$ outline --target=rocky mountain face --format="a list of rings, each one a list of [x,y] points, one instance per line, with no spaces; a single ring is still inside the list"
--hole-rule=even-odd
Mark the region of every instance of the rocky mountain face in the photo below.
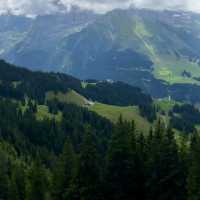
[[[88,11],[82,11],[75,9],[68,13],[64,13],[49,15],[39,16],[33,19],[21,16],[0,16],[0,21],[5,25],[1,29],[1,33],[2,35],[1,40],[3,40],[5,44],[1,45],[0,46],[1,57],[4,58],[10,62],[17,64],[21,66],[28,66],[32,69],[37,70],[48,70],[60,71],[59,67],[56,64],[59,59],[59,52],[64,40],[72,34],[79,32],[89,24],[95,20],[97,16],[93,13]],[[12,26],[13,23],[15,27]]]

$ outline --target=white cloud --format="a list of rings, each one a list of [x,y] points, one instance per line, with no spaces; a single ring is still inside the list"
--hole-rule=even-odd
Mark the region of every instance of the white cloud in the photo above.
[[[137,7],[142,7],[156,9],[174,9],[172,10],[180,9],[189,11],[200,12],[200,0],[135,0],[135,3]]]
[[[67,10],[71,8],[71,6],[78,6],[83,9],[89,9],[99,13],[103,13],[111,10],[117,8],[127,8],[132,5],[140,8],[163,9],[180,9],[193,11],[200,12],[200,0],[0,0],[0,13],[9,12],[15,14],[35,15],[42,14],[47,14],[59,11],[61,6]]]
[[[53,4],[54,0],[0,0],[0,13],[2,13],[9,12],[17,15],[22,14],[30,15],[47,14],[53,12],[54,12],[57,10],[57,6],[55,6],[54,2]]]
[[[124,9],[130,7],[131,4],[133,4],[133,0],[60,0],[60,2],[64,5],[68,6],[69,7],[74,5],[79,7],[83,9],[87,9],[92,10],[99,13],[104,13],[111,10],[118,8],[120,8]]]

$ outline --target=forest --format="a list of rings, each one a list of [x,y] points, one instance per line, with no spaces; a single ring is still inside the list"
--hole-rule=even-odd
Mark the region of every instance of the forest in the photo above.
[[[166,199],[178,199],[183,200],[198,199],[200,191],[200,160],[199,156],[200,146],[200,137],[198,133],[195,133],[189,138],[183,137],[178,144],[173,131],[170,127],[165,127],[161,120],[158,120],[155,126],[150,131],[148,135],[145,135],[135,128],[134,122],[125,122],[121,117],[116,125],[111,124],[110,122],[84,109],[81,109],[75,106],[63,105],[63,117],[62,121],[58,123],[54,120],[44,120],[39,122],[35,118],[34,113],[37,106],[30,103],[27,109],[24,113],[20,110],[16,104],[6,100],[0,100],[0,107],[0,192],[0,199],[7,200],[20,200],[71,199],[98,200],[109,199],[113,200],[130,199],[156,199],[161,200]]]
[[[67,75],[50,73],[32,72],[21,68],[17,68],[1,61],[0,66],[0,193],[0,200],[123,200],[198,200],[200,196],[200,135],[196,129],[189,130],[185,128],[178,136],[172,125],[177,116],[183,120],[190,121],[193,127],[200,115],[198,110],[189,105],[174,105],[171,115],[171,121],[168,125],[160,118],[156,118],[156,109],[153,104],[153,99],[138,89],[122,83],[110,84],[106,82],[98,83],[85,88],[81,87],[81,81]],[[140,107],[140,112],[150,121],[155,121],[147,134],[136,128],[134,120],[127,122],[120,116],[116,124],[83,107],[54,100],[46,101],[45,96],[46,91],[65,91],[72,89],[89,98],[116,105],[136,105]],[[37,112],[41,104],[45,104],[49,112],[50,118],[37,119]],[[56,116],[61,113],[62,117],[57,120]],[[122,99],[121,94],[128,98]],[[111,100],[107,97],[111,95]]]

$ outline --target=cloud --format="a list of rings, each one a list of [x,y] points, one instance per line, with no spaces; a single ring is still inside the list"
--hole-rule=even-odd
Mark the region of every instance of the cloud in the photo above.
[[[155,9],[162,9],[183,10],[189,11],[200,12],[200,1],[198,0],[135,0],[135,3],[136,7],[141,7]]]
[[[94,11],[100,13],[104,13],[111,10],[118,8],[126,9],[126,8],[130,7],[131,4],[133,4],[133,0],[60,0],[60,1],[63,5],[70,6],[77,6],[83,9],[93,10]]]
[[[48,14],[56,11],[57,9],[57,8],[53,2],[53,0],[0,0],[0,13],[7,13],[7,12],[18,15],[33,15],[44,14]]]
[[[100,13],[104,13],[113,9],[120,8],[124,9],[134,5],[139,8],[163,9],[171,9],[175,10],[177,9],[188,10],[198,12],[200,12],[200,0],[0,0],[0,13],[7,13],[7,12],[18,15],[27,15],[31,16],[49,14],[54,12],[58,12],[61,10],[69,10],[73,6],[77,6],[83,9],[93,10],[95,12]]]

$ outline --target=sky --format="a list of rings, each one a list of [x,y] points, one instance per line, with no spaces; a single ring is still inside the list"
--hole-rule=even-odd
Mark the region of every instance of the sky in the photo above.
[[[0,13],[7,13],[7,12],[18,15],[22,15],[33,16],[38,15],[49,14],[54,12],[58,12],[64,8],[69,11],[72,6],[77,6],[83,9],[87,9],[92,10],[97,13],[104,13],[114,9],[119,8],[125,9],[131,7],[129,6],[134,6],[140,8],[161,9],[184,10],[198,12],[200,12],[200,0],[0,0]]]

